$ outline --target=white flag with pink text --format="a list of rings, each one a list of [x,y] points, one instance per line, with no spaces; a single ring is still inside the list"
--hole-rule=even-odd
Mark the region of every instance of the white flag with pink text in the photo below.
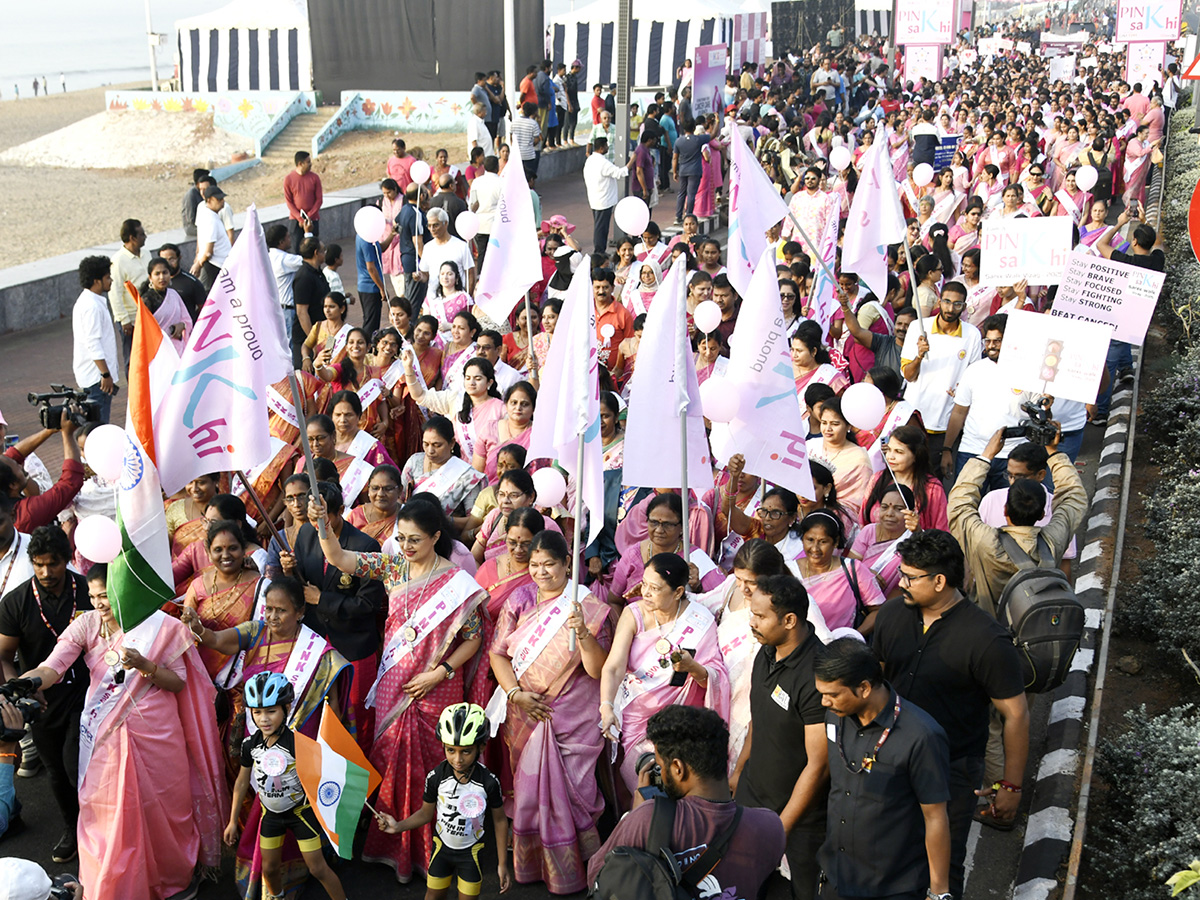
[[[765,232],[788,215],[788,207],[735,126],[731,139],[729,189],[728,263],[727,267],[729,280],[739,294],[744,296],[749,287],[757,262],[768,245]]]
[[[501,190],[488,240],[488,247],[476,286],[475,302],[486,315],[498,323],[504,321],[524,295],[542,277],[541,258],[532,198],[515,140],[511,149],[514,165],[506,166],[501,176]]]
[[[815,498],[806,450],[806,434],[792,369],[787,330],[781,313],[778,285],[773,256],[768,249],[762,254],[749,289],[744,296],[736,327],[731,339],[730,362],[725,375],[729,390],[737,390],[740,399],[737,415],[728,425],[714,424],[711,437],[714,456],[723,465],[733,454],[740,453],[746,458],[745,470],[808,499]]]
[[[164,394],[154,410],[155,453],[163,489],[169,496],[200,474],[251,469],[271,456],[266,397],[266,387],[288,376],[293,368],[277,288],[255,206],[249,207],[245,224],[210,292]]]
[[[903,241],[905,234],[905,223],[887,149],[888,143],[886,129],[882,129],[864,155],[862,174],[852,200],[843,241],[841,271],[856,274],[881,303],[886,295],[888,278],[887,246]]]

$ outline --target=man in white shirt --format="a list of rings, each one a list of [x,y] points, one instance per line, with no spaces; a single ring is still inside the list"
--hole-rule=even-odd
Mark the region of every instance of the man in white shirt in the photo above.
[[[299,255],[290,252],[290,234],[286,225],[274,224],[266,230],[265,239],[281,305],[284,313],[286,332],[290,340],[296,321],[295,305],[293,291],[293,280],[303,261]]]
[[[28,552],[30,536],[16,530],[14,522],[14,500],[7,496],[1,496],[0,501],[0,597],[33,578],[35,574]]]
[[[583,170],[589,205],[593,212],[593,253],[604,254],[607,249],[612,213],[619,199],[620,181],[628,176],[628,167],[618,167],[607,158],[608,140],[598,136],[593,143],[594,152],[587,157]]]
[[[474,179],[471,185],[468,201],[469,209],[477,214],[479,230],[474,240],[480,268],[483,263],[501,192],[501,180],[498,173],[499,163],[497,156],[485,157],[484,166],[485,172]]]
[[[1011,388],[1000,372],[998,364],[1007,319],[1007,315],[993,315],[983,323],[983,357],[966,368],[955,389],[954,403],[946,430],[941,462],[943,471],[959,472],[970,459],[981,454],[996,431],[1003,428],[1020,426],[1026,418],[1020,404],[1034,400],[1034,395],[1029,392]],[[1006,468],[1009,454],[1025,439],[1019,436],[1008,439],[992,460],[991,470],[983,486],[983,494],[1007,486]],[[962,435],[955,456],[953,447]]]
[[[142,250],[146,241],[146,234],[140,220],[128,219],[122,223],[120,234],[123,247],[112,257],[111,268],[112,283],[108,295],[113,317],[121,330],[122,351],[127,372],[137,311],[133,297],[124,286],[128,280],[136,289],[147,279],[147,260]]]
[[[72,309],[73,356],[73,373],[77,385],[88,394],[89,399],[99,404],[102,422],[107,423],[110,417],[111,397],[117,393],[118,377],[118,356],[115,330],[105,296],[112,286],[111,259],[101,256],[88,256],[80,262],[78,270],[82,290]]]
[[[941,452],[954,400],[953,393],[965,369],[982,356],[982,337],[976,327],[962,320],[967,291],[963,282],[951,281],[943,287],[938,314],[931,322],[927,320],[928,334],[924,334],[919,327],[909,327],[901,354],[901,372],[909,385],[905,398],[916,406],[921,413],[928,436],[931,460],[936,464],[943,458]]]
[[[474,113],[467,121],[468,157],[475,146],[483,149],[486,156],[493,157],[497,156],[495,142],[486,126],[486,120],[487,110],[481,103],[475,103],[472,108]]]
[[[433,239],[424,243],[418,266],[417,280],[436,285],[439,272],[443,263],[449,261],[456,263],[464,286],[468,294],[474,295],[476,280],[475,264],[468,245],[464,241],[449,234],[449,217],[445,210],[436,207],[429,209],[426,215],[428,227]]]
[[[196,257],[191,268],[191,273],[200,279],[206,291],[210,291],[231,249],[229,238],[219,214],[225,202],[225,193],[215,185],[207,188],[204,192],[204,202],[197,210],[196,218],[197,230],[197,246]]]
[[[502,398],[511,386],[525,378],[522,373],[504,361],[500,357],[500,348],[502,344],[502,336],[496,331],[489,329],[481,332],[476,342],[476,351],[478,356],[483,358],[492,364],[496,380],[496,386]]]

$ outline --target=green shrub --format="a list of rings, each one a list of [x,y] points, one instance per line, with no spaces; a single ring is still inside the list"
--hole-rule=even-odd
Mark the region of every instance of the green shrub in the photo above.
[[[1095,774],[1107,788],[1089,816],[1088,850],[1090,868],[1106,886],[1107,896],[1124,900],[1162,900],[1169,895],[1163,883],[1195,858],[1200,840],[1200,819],[1197,815],[1197,801],[1200,797],[1200,719],[1188,705],[1150,719],[1144,709],[1126,712],[1127,731],[1116,739],[1099,742]]]

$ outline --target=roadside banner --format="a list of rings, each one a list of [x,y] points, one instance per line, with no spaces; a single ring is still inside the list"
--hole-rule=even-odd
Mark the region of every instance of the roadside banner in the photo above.
[[[1115,42],[1174,41],[1180,34],[1182,0],[1119,0],[1116,13]]]
[[[693,115],[697,117],[720,112],[722,105],[722,93],[727,71],[728,48],[725,44],[698,46],[693,56],[694,62],[692,105]]]
[[[1078,321],[1103,323],[1113,328],[1112,338],[1140,346],[1143,342],[1165,277],[1165,273],[1082,253],[1072,253],[1068,267],[1058,290],[1049,314],[1054,317]]]
[[[895,0],[895,10],[893,19],[895,26],[895,44],[900,45],[922,45],[950,43],[954,37],[954,4],[935,0]]]
[[[1031,311],[1016,310],[1009,312],[1003,348],[998,364],[1000,377],[1013,389],[1052,395],[1056,398],[1094,404],[1098,393],[1112,333],[1111,327],[1105,324],[1049,316]]]

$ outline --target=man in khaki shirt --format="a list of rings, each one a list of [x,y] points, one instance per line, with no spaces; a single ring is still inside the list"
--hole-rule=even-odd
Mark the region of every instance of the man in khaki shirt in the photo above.
[[[1037,540],[1039,533],[1050,547],[1056,565],[1060,563],[1072,537],[1080,526],[1087,511],[1088,497],[1075,466],[1065,452],[1058,449],[1061,433],[1057,431],[1053,442],[1045,447],[1055,488],[1050,521],[1042,528],[1035,524],[1044,515],[1045,488],[1039,483],[1028,480],[1017,481],[1010,488],[1005,510],[1007,525],[999,529],[984,523],[979,514],[981,487],[988,475],[992,460],[1004,445],[1003,429],[998,430],[980,455],[967,461],[948,497],[949,530],[963,548],[968,569],[973,576],[976,603],[994,616],[997,603],[1009,579],[1019,570],[1003,548],[999,533],[1005,531],[1034,559],[1038,561]]]
[[[125,370],[127,374],[137,311],[135,300],[125,287],[126,280],[138,288],[147,280],[147,260],[142,251],[147,236],[141,222],[135,219],[127,219],[122,223],[120,235],[123,247],[113,255],[111,265],[112,286],[109,291],[109,304],[121,337]]]

